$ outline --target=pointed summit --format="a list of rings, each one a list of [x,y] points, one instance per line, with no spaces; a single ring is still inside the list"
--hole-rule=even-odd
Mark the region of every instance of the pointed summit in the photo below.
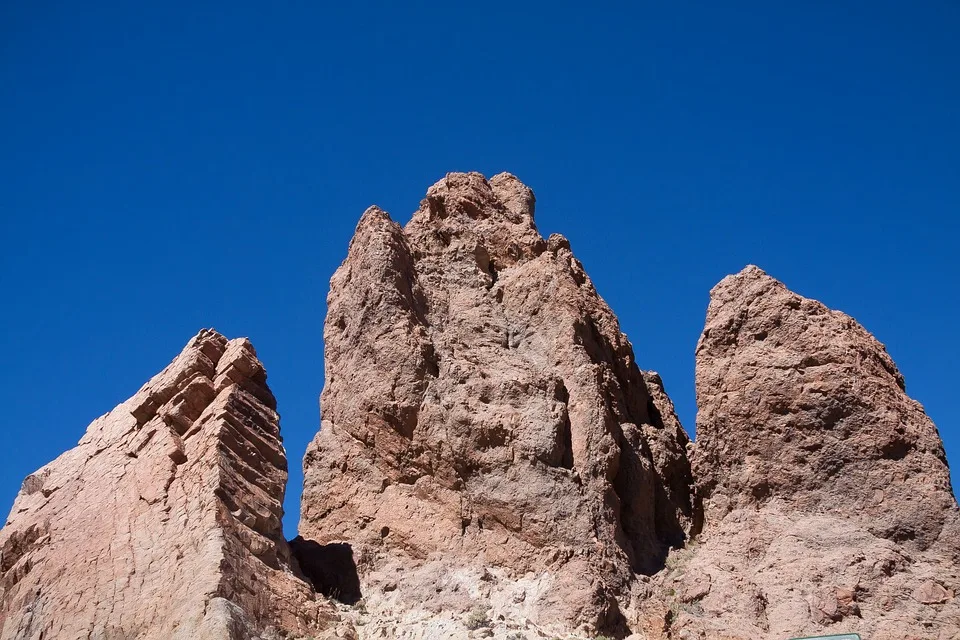
[[[478,606],[495,605],[490,615],[534,624],[545,633],[564,635],[580,627],[594,633],[623,634],[639,574],[660,569],[669,548],[683,543],[692,520],[687,439],[656,376],[646,380],[618,323],[561,236],[545,241],[534,226],[534,194],[515,177],[504,173],[487,181],[481,174],[450,174],[431,188],[406,228],[374,231],[362,223],[345,260],[331,279],[325,334],[326,382],[321,399],[322,428],[306,452],[300,529],[305,543],[348,544],[357,561],[366,606],[380,625],[365,632],[416,637],[468,637],[463,618]],[[424,609],[445,620],[442,632],[423,631]]]
[[[783,499],[802,509],[830,509],[857,515],[882,492],[884,496],[869,521],[878,534],[926,548],[937,539],[954,500],[942,444],[936,428],[918,403],[906,395],[903,377],[882,343],[851,317],[795,293],[754,266],[726,278],[712,291],[705,328],[697,348],[698,450],[705,461],[698,476],[711,505],[727,504],[726,508]]]
[[[424,255],[443,256],[444,262],[459,262],[475,255],[492,264],[494,269],[513,266],[539,256],[546,249],[546,243],[537,230],[533,216],[535,199],[532,191],[511,174],[502,173],[488,181],[480,173],[451,173],[428,189],[426,196],[404,230],[412,245],[417,245]]]
[[[78,446],[27,477],[0,538],[0,638],[26,640],[53,638],[101,638],[246,640],[271,631],[315,636],[335,618],[332,609],[298,576],[280,525],[288,463],[281,442],[275,400],[267,385],[265,371],[248,339],[229,340],[213,330],[202,330],[170,364],[119,407],[92,422]]]
[[[921,405],[905,394],[903,378],[882,344],[852,317],[795,293],[757,267],[749,266],[738,274],[726,277],[712,290],[705,327],[696,350],[697,438],[691,457],[704,519],[697,546],[689,551],[682,570],[660,576],[661,589],[672,608],[695,600],[702,615],[679,617],[672,626],[674,637],[792,637],[859,632],[863,638],[959,637],[960,605],[951,595],[960,583],[960,518],[939,433]]]

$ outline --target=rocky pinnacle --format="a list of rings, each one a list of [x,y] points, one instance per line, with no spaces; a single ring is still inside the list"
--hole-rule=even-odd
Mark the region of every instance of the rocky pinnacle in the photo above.
[[[683,545],[692,516],[687,440],[655,375],[645,380],[626,337],[562,235],[543,239],[534,224],[534,193],[509,173],[491,177],[452,173],[431,188],[405,228],[374,206],[363,214],[345,260],[332,278],[324,336],[326,385],[322,395],[322,428],[306,454],[300,533],[319,542],[341,541],[352,545],[369,605],[397,614],[392,626],[418,610],[454,618],[487,600],[503,600],[504,615],[521,616],[547,628],[622,631],[635,575],[657,572],[671,546]],[[477,576],[488,576],[484,593],[471,595],[466,583]]]
[[[375,206],[363,213],[344,261],[331,279],[324,330],[325,375],[319,431],[306,450],[299,536],[288,545],[281,531],[287,465],[274,398],[251,342],[202,330],[173,362],[128,400],[91,424],[79,445],[26,478],[0,537],[0,640],[264,640],[490,638],[497,640],[612,637],[621,640],[752,640],[859,633],[864,640],[959,640],[960,631],[960,518],[940,435],[882,344],[853,318],[793,292],[755,266],[725,278],[711,291],[705,326],[696,349],[697,443],[690,443],[658,373],[640,370],[631,344],[562,235],[541,236],[534,221],[534,193],[511,174],[451,173],[431,188],[405,227]]]
[[[247,339],[228,340],[214,331],[204,330],[194,337],[174,361],[130,399],[92,423],[78,445],[26,479],[0,538],[0,636],[3,640],[162,639],[248,640],[269,632],[314,636],[333,625],[334,610],[297,575],[280,528],[287,470],[275,400],[266,383],[266,373]]]
[[[960,531],[957,508],[939,433],[920,405],[906,394],[904,379],[883,345],[851,317],[791,291],[756,267],[750,266],[712,289],[705,327],[696,350],[697,438],[692,457],[698,496],[703,505],[704,528],[694,545],[673,557],[670,570],[657,577],[662,588],[657,597],[668,604],[669,637],[778,638],[858,632],[868,640],[949,639],[960,637],[960,606],[952,596],[960,585]]]

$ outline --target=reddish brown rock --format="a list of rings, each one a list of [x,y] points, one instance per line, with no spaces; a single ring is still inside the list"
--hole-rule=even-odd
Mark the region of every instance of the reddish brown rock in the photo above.
[[[543,239],[534,225],[534,194],[509,173],[488,180],[475,174],[450,174],[431,188],[410,222],[403,228],[375,206],[363,214],[345,261],[332,278],[325,332],[326,384],[322,397],[322,429],[307,451],[300,534],[309,541],[350,544],[358,565],[367,608],[377,610],[382,634],[427,633],[426,637],[460,637],[462,618],[477,607],[490,606],[490,614],[560,631],[579,626],[592,631],[625,629],[635,574],[657,571],[669,547],[683,542],[692,517],[687,440],[655,375],[644,379],[627,338],[561,235]]]
[[[451,174],[432,189],[403,229],[375,206],[363,215],[345,261],[331,281],[326,326],[326,384],[322,398],[322,429],[307,451],[300,537],[288,546],[280,533],[286,465],[273,398],[251,344],[204,331],[163,371],[126,402],[92,424],[78,446],[27,478],[0,538],[0,640],[141,639],[277,640],[281,638],[516,638],[613,636],[651,640],[755,640],[854,632],[869,640],[960,639],[960,520],[939,435],[881,344],[850,317],[794,293],[753,266],[715,286],[697,353],[698,443],[691,446],[657,374],[639,370],[630,344],[562,236],[541,237],[533,221],[534,194],[511,175]],[[315,590],[340,600],[339,613]]]
[[[938,583],[932,580],[928,580],[922,584],[913,592],[912,596],[916,601],[926,605],[943,604],[952,598],[953,594]]]
[[[828,588],[824,589],[814,597],[811,606],[811,614],[816,622],[824,625],[840,621],[852,615],[861,615],[855,600],[855,594],[852,589],[840,587],[841,588]]]
[[[0,638],[22,640],[212,639],[233,640],[274,637],[279,633],[305,637],[332,633],[335,613],[299,576],[281,532],[282,502],[287,474],[274,398],[266,384],[266,373],[247,339],[229,340],[207,329],[193,338],[180,355],[133,397],[91,424],[80,444],[27,478],[0,536]]]
[[[687,622],[710,637],[723,635],[778,638],[854,631],[871,640],[900,640],[907,637],[953,638],[960,634],[960,609],[954,601],[934,608],[923,600],[945,601],[929,582],[954,590],[960,582],[958,512],[940,437],[921,405],[907,396],[903,378],[881,343],[850,317],[794,293],[756,267],[748,267],[713,288],[705,328],[697,349],[698,430],[692,461],[704,512],[703,532],[685,560],[682,572],[712,576],[712,588],[699,604],[703,614]]]
[[[940,435],[919,404],[906,395],[903,377],[881,343],[849,316],[797,295],[753,266],[740,273],[724,280],[712,292],[706,327],[697,349],[698,431],[697,479],[709,514],[778,501],[800,510],[838,513],[864,521],[877,536],[922,549],[934,543],[957,510]]]

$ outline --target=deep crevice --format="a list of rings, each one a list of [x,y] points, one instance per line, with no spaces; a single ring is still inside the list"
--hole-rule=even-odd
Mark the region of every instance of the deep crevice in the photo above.
[[[323,545],[299,536],[289,542],[290,548],[302,572],[317,592],[348,605],[356,604],[362,597],[357,569],[351,545],[347,543],[332,543]]]
[[[559,461],[559,466],[566,469],[573,469],[574,464],[572,438],[572,427],[568,411],[569,399],[569,393],[563,381],[561,380],[555,392],[555,399],[563,404],[563,410],[561,422],[558,428],[557,437],[557,444],[560,452]]]

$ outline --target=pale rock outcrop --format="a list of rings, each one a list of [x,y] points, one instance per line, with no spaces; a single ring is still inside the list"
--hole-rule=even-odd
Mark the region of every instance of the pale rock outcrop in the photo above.
[[[882,344],[849,316],[794,293],[752,265],[713,288],[705,328],[697,348],[697,437],[692,460],[704,516],[703,531],[694,545],[672,556],[658,580],[667,605],[667,637],[781,638],[857,631],[868,640],[953,639],[960,637],[960,605],[954,597],[960,584],[960,525],[940,435],[919,404],[906,395],[903,378]]]
[[[208,329],[193,338],[178,357],[130,399],[92,423],[78,445],[27,478],[0,535],[0,637],[4,640],[169,640],[173,639],[242,640],[257,638],[320,636],[335,633],[336,613],[300,576],[282,534],[281,521],[287,469],[274,398],[266,384],[266,373],[247,339],[229,340]]]
[[[534,225],[534,193],[509,173],[491,177],[453,173],[431,187],[411,221],[403,228],[374,206],[360,220],[346,259],[332,278],[324,336],[326,384],[322,396],[322,428],[306,453],[300,534],[309,542],[350,544],[359,571],[365,604],[375,621],[370,637],[462,637],[464,615],[489,606],[489,617],[551,631],[623,632],[628,628],[636,575],[659,570],[669,548],[683,543],[693,518],[685,435],[655,373],[643,378],[631,346],[562,235],[543,239]],[[492,625],[500,635],[507,622]]]

